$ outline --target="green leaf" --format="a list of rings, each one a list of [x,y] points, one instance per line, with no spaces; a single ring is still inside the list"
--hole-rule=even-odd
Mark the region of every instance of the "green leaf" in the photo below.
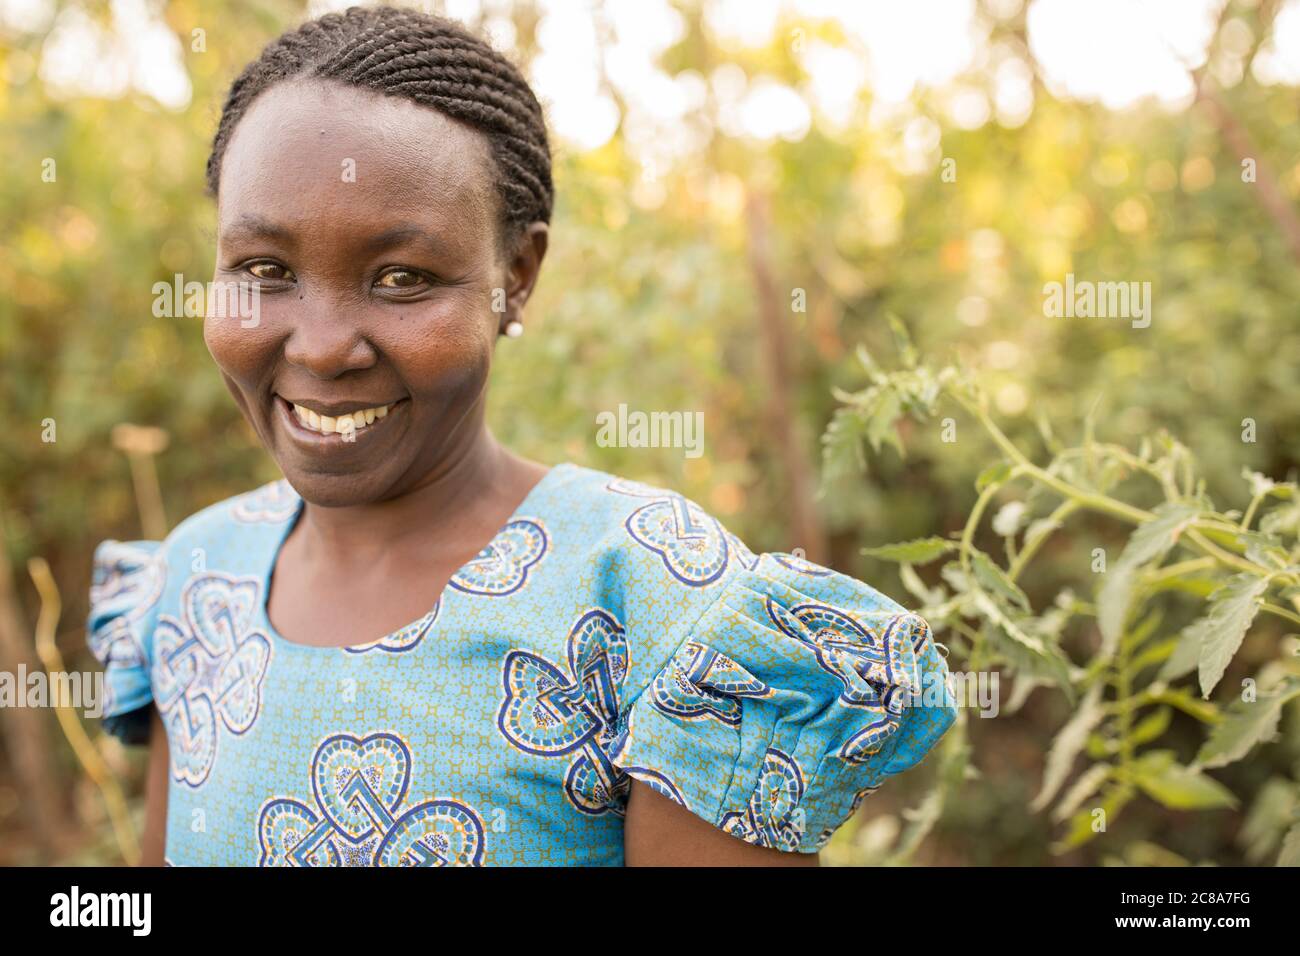
[[[901,362],[907,369],[915,368],[919,359],[917,351],[913,344],[909,333],[905,325],[897,315],[891,313],[887,315],[887,320],[894,338],[895,345],[899,352]]]
[[[1163,735],[1170,725],[1172,714],[1172,709],[1168,707],[1160,707],[1150,713],[1134,726],[1129,736],[1130,743],[1136,746],[1151,742]]]
[[[1264,514],[1260,520],[1259,526],[1261,531],[1272,534],[1288,536],[1294,538],[1300,536],[1300,502],[1293,502],[1275,508]]]
[[[1252,497],[1267,494],[1272,491],[1275,486],[1275,482],[1266,476],[1247,467],[1242,468],[1242,477],[1246,479],[1249,485]]]
[[[1043,781],[1040,791],[1030,805],[1031,812],[1039,812],[1051,801],[1066,778],[1075,759],[1082,750],[1092,730],[1101,720],[1104,714],[1100,696],[1102,687],[1101,682],[1095,682],[1080,702],[1078,708],[1054,738],[1046,759]]]
[[[855,354],[859,362],[868,375],[874,379],[878,377],[882,374],[879,367],[871,356],[864,344],[859,343],[855,350]]]
[[[1187,867],[1191,863],[1184,857],[1155,843],[1144,840],[1138,840],[1126,845],[1121,862],[1113,862],[1113,857],[1104,858],[1103,865],[1121,865],[1146,868],[1159,867]]]
[[[1248,573],[1241,573],[1232,577],[1211,596],[1209,613],[1189,627],[1189,640],[1195,641],[1199,647],[1198,665],[1199,679],[1202,695],[1207,698],[1221,679],[1229,663],[1241,644],[1259,609],[1260,599],[1267,588],[1267,580]]]
[[[862,445],[864,425],[857,406],[846,406],[836,409],[822,437],[824,471],[827,478],[861,473],[867,467]]]
[[[1147,667],[1167,662],[1179,644],[1177,637],[1167,637],[1154,642],[1131,660],[1129,667],[1132,673],[1137,673]],[[1190,666],[1195,667],[1195,659]]]
[[[1085,751],[1089,757],[1095,760],[1105,759],[1115,754],[1118,750],[1118,742],[1115,738],[1100,732],[1093,732],[1087,739]]]
[[[1237,535],[1237,539],[1245,548],[1244,554],[1247,559],[1266,568],[1280,570],[1288,566],[1289,554],[1281,537],[1270,533],[1250,532]]]
[[[976,580],[986,589],[1006,599],[1024,613],[1030,613],[1030,600],[1001,567],[980,550],[972,549],[971,561]]]
[[[1119,561],[1135,567],[1163,556],[1170,550],[1182,530],[1202,513],[1203,509],[1199,503],[1165,502],[1153,510],[1154,518],[1137,527],[1131,536]]]
[[[901,582],[908,591],[928,606],[940,604],[946,599],[946,593],[942,587],[928,588],[915,570],[912,564],[903,561],[900,566],[899,571]]]
[[[1057,822],[1061,822],[1075,813],[1085,800],[1094,795],[1106,781],[1110,779],[1113,769],[1108,763],[1095,763],[1078,777],[1062,796],[1061,800],[1052,812],[1052,819]]]
[[[1282,848],[1276,865],[1291,867],[1300,866],[1300,822],[1289,829],[1283,841]]]
[[[977,492],[983,492],[988,486],[1004,482],[1010,475],[1012,467],[1008,461],[1001,461],[984,469],[977,477],[975,485]]]
[[[1200,656],[1202,636],[1199,630],[1193,631],[1190,626],[1181,630],[1173,652],[1157,674],[1158,679],[1166,681],[1174,681],[1196,670]]]
[[[1037,406],[1035,417],[1035,424],[1047,448],[1055,454],[1061,450],[1061,444],[1054,434],[1049,417],[1042,404]]]
[[[1047,679],[1066,694],[1067,699],[1073,700],[1074,690],[1070,675],[1070,663],[1055,646],[1048,645],[1040,635],[1031,630],[1032,620],[1024,621],[1018,619],[985,591],[974,591],[969,593],[975,611],[984,617],[986,624],[983,632],[992,647],[1005,658],[1018,674]]]
[[[1295,482],[1276,482],[1272,479],[1247,467],[1243,467],[1242,474],[1249,484],[1252,497],[1271,495],[1280,498],[1291,499],[1299,490]]]
[[[1238,800],[1226,787],[1194,768],[1177,765],[1171,751],[1151,751],[1137,760],[1130,770],[1133,782],[1147,795],[1165,807],[1178,810],[1229,808],[1237,806]]]
[[[1132,534],[1119,558],[1108,570],[1098,598],[1098,623],[1103,637],[1102,655],[1108,657],[1114,652],[1127,621],[1139,567],[1164,556],[1174,546],[1181,531],[1201,514],[1201,506],[1180,502],[1166,502],[1155,509],[1153,519],[1139,526]]]
[[[883,444],[887,444],[894,448],[901,457],[906,453],[895,424],[902,415],[902,407],[898,394],[892,389],[885,389],[880,392],[877,402],[867,410],[866,421],[866,437],[874,452],[878,454]]]
[[[1054,845],[1053,851],[1057,853],[1066,852],[1092,840],[1101,832],[1094,829],[1094,810],[1100,809],[1103,813],[1103,822],[1106,827],[1112,826],[1122,810],[1133,799],[1133,791],[1127,786],[1114,786],[1104,795],[1098,807],[1081,810],[1072,816],[1067,834],[1060,843]]]
[[[1196,758],[1196,764],[1212,768],[1225,766],[1242,758],[1258,744],[1269,742],[1277,735],[1282,709],[1287,702],[1300,695],[1300,681],[1291,680],[1277,693],[1251,701],[1238,701],[1213,728]]]
[[[1293,819],[1300,820],[1294,813],[1298,803],[1294,785],[1285,778],[1274,776],[1263,783],[1259,788],[1240,827],[1236,842],[1244,848],[1245,859],[1252,864],[1256,864],[1270,856],[1276,857],[1278,849]]]
[[[940,537],[930,537],[886,545],[880,547],[863,549],[862,554],[883,560],[913,564],[926,564],[948,553],[956,550],[956,543]]]

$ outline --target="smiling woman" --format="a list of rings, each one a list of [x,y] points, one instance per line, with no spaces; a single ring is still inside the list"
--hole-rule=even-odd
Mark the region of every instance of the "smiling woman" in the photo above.
[[[926,622],[864,584],[790,554],[756,554],[694,503],[675,493],[563,462],[548,468],[502,448],[484,423],[485,396],[497,340],[519,331],[546,252],[553,190],[541,107],[513,65],[452,22],[411,12],[378,8],[322,17],[277,40],[233,84],[207,169],[219,220],[215,279],[256,285],[262,312],[254,325],[209,314],[204,339],[234,399],[284,474],[284,480],[207,508],[160,542],[105,543],[97,554],[90,642],[108,670],[108,727],[130,741],[152,738],[149,839],[151,862],[283,865],[613,864],[817,864],[817,851],[883,780],[917,763],[954,721],[955,702]],[[208,827],[194,833],[188,821],[201,808]]]

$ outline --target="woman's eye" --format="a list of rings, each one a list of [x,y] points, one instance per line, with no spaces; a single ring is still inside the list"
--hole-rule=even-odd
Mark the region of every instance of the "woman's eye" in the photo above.
[[[292,275],[287,268],[277,263],[271,262],[257,262],[249,264],[246,268],[248,272],[257,278],[270,281],[292,279]]]
[[[426,281],[422,274],[406,269],[394,269],[384,273],[378,277],[375,284],[380,287],[392,289],[411,289],[419,286]]]

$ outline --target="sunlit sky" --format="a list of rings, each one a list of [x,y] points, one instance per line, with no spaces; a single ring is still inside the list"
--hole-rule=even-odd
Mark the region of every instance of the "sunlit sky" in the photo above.
[[[546,106],[553,129],[571,150],[596,149],[615,134],[620,118],[610,87],[628,104],[623,129],[631,148],[651,164],[688,154],[708,137],[708,127],[697,121],[701,105],[713,96],[723,133],[760,140],[800,139],[815,123],[832,134],[853,124],[903,124],[911,150],[929,152],[939,129],[913,112],[913,94],[928,93],[955,126],[972,129],[989,122],[1019,126],[1033,109],[1033,88],[1024,57],[989,41],[989,24],[969,0],[712,0],[705,5],[705,23],[721,52],[768,45],[779,30],[805,69],[809,80],[798,88],[725,62],[707,76],[691,71],[670,76],[656,64],[662,52],[682,36],[684,21],[666,0],[544,0],[530,80]],[[1192,99],[1188,69],[1202,64],[1223,0],[1029,0],[1027,39],[1047,85],[1055,94],[1123,109],[1152,97],[1168,109],[1185,109]],[[135,89],[171,109],[187,109],[192,95],[181,41],[162,21],[152,0],[111,0],[112,25],[107,29],[73,6],[56,15],[53,0],[0,0],[0,30],[49,33],[31,72],[59,96],[120,96]],[[1274,36],[1255,59],[1253,71],[1258,82],[1300,85],[1300,0],[1286,0],[1276,19]],[[463,20],[484,16],[483,27],[497,47],[509,52],[517,40],[503,0],[447,0],[422,6]],[[1230,20],[1211,72],[1225,86],[1241,80],[1243,54],[1254,44],[1248,25]],[[807,35],[799,24],[838,20],[847,42],[835,47]],[[1024,0],[993,0],[987,5],[999,18],[1017,15]],[[311,0],[312,15],[347,7],[354,0]]]

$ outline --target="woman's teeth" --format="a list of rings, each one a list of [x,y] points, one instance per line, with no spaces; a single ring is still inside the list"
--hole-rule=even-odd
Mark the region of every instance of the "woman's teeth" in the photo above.
[[[360,410],[336,417],[323,415],[298,404],[293,404],[292,408],[300,423],[305,427],[323,434],[344,434],[353,433],[386,416],[393,405],[389,404]]]

